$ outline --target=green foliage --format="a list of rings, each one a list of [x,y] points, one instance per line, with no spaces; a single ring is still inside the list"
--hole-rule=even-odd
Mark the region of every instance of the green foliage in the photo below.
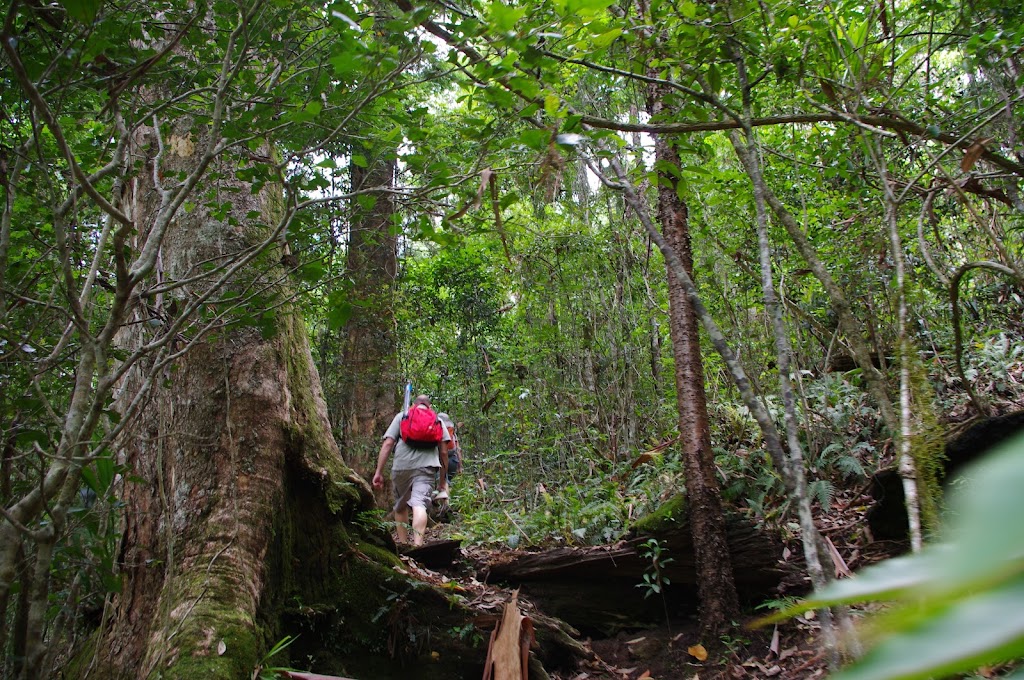
[[[273,645],[261,659],[259,663],[253,672],[253,678],[257,677],[261,680],[273,680],[285,673],[296,669],[285,666],[271,665],[271,660],[286,650],[290,645],[296,641],[297,637],[288,635],[281,639]]]
[[[1024,346],[1014,341],[1002,330],[976,343],[965,372],[967,379],[978,385],[983,392],[997,397],[1013,395],[1024,365]]]
[[[678,464],[675,460],[658,459],[634,472],[625,464],[614,468],[606,463],[599,470],[592,460],[582,457],[545,474],[528,454],[501,453],[482,459],[469,459],[469,474],[457,476],[452,483],[452,503],[458,514],[457,530],[464,539],[470,542],[518,546],[561,544],[602,544],[612,542],[625,534],[638,519],[660,504],[661,495],[665,488],[681,487]],[[488,480],[482,487],[475,479]]]
[[[853,578],[837,582],[796,607],[789,608],[784,615],[826,605],[892,601],[896,605],[873,622],[872,630],[875,643],[865,656],[836,677],[846,680],[944,677],[986,664],[995,664],[1024,656],[1024,563],[1020,560],[1024,544],[1024,525],[1015,520],[1024,514],[1024,496],[1019,492],[1024,484],[1024,437],[1017,437],[962,474],[966,481],[951,504],[951,518],[940,534],[940,541],[916,555],[892,559],[869,568]]]
[[[638,550],[641,556],[649,560],[650,564],[643,574],[643,581],[635,586],[644,592],[644,597],[647,598],[654,594],[662,594],[665,586],[670,585],[670,581],[664,574],[662,569],[675,560],[667,555],[667,551],[656,538],[651,538],[639,545]]]

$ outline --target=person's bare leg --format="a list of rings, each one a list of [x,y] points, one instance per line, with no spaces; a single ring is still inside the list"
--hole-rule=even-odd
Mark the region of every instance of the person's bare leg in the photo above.
[[[408,541],[408,526],[409,516],[408,507],[402,511],[396,510],[394,515],[396,524],[396,531],[398,539],[398,542],[403,544]]]
[[[418,546],[423,544],[425,532],[427,524],[427,512],[425,507],[417,506],[412,508],[413,545]]]

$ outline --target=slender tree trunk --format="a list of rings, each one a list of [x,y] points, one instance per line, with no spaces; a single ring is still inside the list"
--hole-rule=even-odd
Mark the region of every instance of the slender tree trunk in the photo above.
[[[713,635],[728,628],[739,612],[739,608],[726,536],[725,518],[715,472],[708,417],[697,316],[681,280],[669,266],[670,331],[673,345],[680,433],[685,475],[686,493],[692,530],[700,605],[701,628],[706,635]],[[658,183],[658,214],[666,242],[678,256],[692,281],[693,264],[686,204],[677,195],[675,177],[663,172]],[[666,137],[655,138],[655,153],[657,162],[679,167],[679,156]],[[649,94],[651,114],[657,114],[661,107],[660,93],[653,89]]]
[[[347,372],[344,410],[347,415],[345,433],[346,461],[365,478],[373,477],[380,439],[395,412],[402,385],[402,376],[398,375],[396,327],[393,310],[393,298],[397,266],[397,241],[392,222],[396,209],[388,193],[373,195],[373,204],[355,210],[352,219],[348,246],[346,274],[352,283],[352,314],[346,326],[347,335],[344,350],[344,367]],[[364,190],[375,187],[392,188],[395,181],[396,163],[393,154],[371,159],[368,169],[353,164],[351,171],[353,190]]]
[[[908,528],[913,552],[920,552],[923,547],[922,516],[918,482],[919,476],[911,450],[916,420],[912,410],[913,391],[911,383],[912,347],[907,327],[908,310],[906,284],[906,268],[898,222],[898,203],[887,168],[884,153],[877,141],[867,137],[865,141],[882,181],[885,198],[885,220],[889,239],[890,253],[895,268],[897,305],[897,324],[900,366],[900,418],[898,471],[901,476],[908,519]]]
[[[781,305],[775,290],[768,226],[768,217],[762,187],[755,184],[754,191],[762,289],[765,305],[772,325],[778,368],[780,390],[784,407],[785,432],[788,448],[787,462],[801,530],[802,542],[809,575],[816,589],[823,589],[831,579],[825,570],[821,556],[826,554],[822,538],[815,525],[810,495],[807,485],[802,443],[799,436],[799,425],[796,412],[796,400],[790,376],[795,370],[792,348],[784,322]],[[747,126],[742,137],[738,131],[730,131],[730,139],[736,152],[743,160],[745,167],[760,168],[760,161],[752,128]],[[826,648],[831,656],[830,665],[835,668],[839,663],[837,639],[830,609],[821,608],[822,632]]]

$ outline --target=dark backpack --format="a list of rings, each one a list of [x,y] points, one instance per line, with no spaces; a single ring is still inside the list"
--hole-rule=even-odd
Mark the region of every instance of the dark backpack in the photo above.
[[[402,417],[400,424],[400,437],[410,448],[425,449],[437,447],[443,439],[443,426],[435,412],[428,407],[414,406]]]

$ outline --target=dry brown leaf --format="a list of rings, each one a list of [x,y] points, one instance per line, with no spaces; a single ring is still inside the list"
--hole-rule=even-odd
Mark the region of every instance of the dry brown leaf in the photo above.
[[[777,624],[774,628],[769,650],[769,654],[774,653],[778,658],[779,654],[779,632]]]
[[[976,141],[968,147],[961,162],[961,169],[964,173],[970,171],[986,150],[985,145],[993,139],[991,138],[987,138]]]
[[[825,540],[834,564],[835,574],[835,578],[847,578],[852,575],[850,569],[829,537],[825,536]]]
[[[687,652],[692,656],[700,661],[705,661],[708,657],[708,653],[704,646],[700,644],[696,644],[687,648]]]
[[[652,677],[649,670],[645,670],[640,676],[638,676],[637,680],[648,680]]]

